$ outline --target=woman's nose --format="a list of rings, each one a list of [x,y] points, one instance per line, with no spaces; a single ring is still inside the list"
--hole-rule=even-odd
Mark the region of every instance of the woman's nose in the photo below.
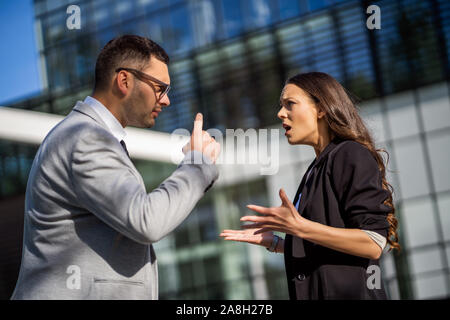
[[[286,118],[286,112],[283,106],[279,111],[277,115],[278,118],[282,120],[285,118]]]

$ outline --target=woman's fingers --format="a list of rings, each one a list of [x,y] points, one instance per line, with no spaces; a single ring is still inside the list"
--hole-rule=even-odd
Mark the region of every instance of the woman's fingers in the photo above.
[[[262,241],[262,237],[246,232],[243,230],[225,230],[219,235],[224,238],[224,240],[238,241],[251,243],[258,244]]]
[[[240,219],[240,221],[260,222],[268,222],[268,217],[262,216],[245,216]]]
[[[256,212],[267,215],[272,215],[272,208],[268,208],[260,206],[254,205],[247,205],[247,208]]]
[[[273,233],[271,230],[264,228],[252,228],[254,229],[234,230],[223,230],[220,235],[222,237],[226,240],[236,241],[243,242],[260,245],[265,247],[269,246],[271,242],[273,237]]]
[[[280,199],[282,200],[282,203],[284,206],[294,210],[296,210],[296,209],[292,202],[290,201],[285,192],[284,189],[281,188],[279,192]]]

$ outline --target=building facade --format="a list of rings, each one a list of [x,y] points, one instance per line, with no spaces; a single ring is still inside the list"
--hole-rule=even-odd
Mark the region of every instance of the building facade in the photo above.
[[[388,293],[392,299],[418,299],[450,297],[450,107],[450,3],[444,0],[411,1],[251,0],[195,0],[79,1],[35,0],[35,22],[44,90],[40,96],[12,103],[11,107],[67,115],[75,103],[91,93],[96,55],[107,41],[118,35],[131,33],[149,37],[161,44],[171,56],[170,72],[172,81],[171,106],[160,115],[154,130],[170,133],[179,128],[191,129],[196,112],[204,113],[204,128],[231,129],[281,129],[277,114],[279,95],[285,79],[299,72],[318,71],[329,73],[360,99],[360,110],[375,138],[377,146],[389,151],[388,179],[393,186],[402,249],[400,253],[385,253],[381,260]],[[160,276],[160,298],[165,299],[287,299],[287,288],[282,255],[268,253],[263,248],[241,243],[228,243],[217,237],[221,230],[240,227],[239,218],[247,213],[246,204],[279,205],[278,190],[282,186],[292,198],[306,169],[315,156],[311,147],[290,147],[280,135],[280,166],[276,175],[253,174],[241,166],[222,166],[221,179],[173,234],[156,244]],[[3,298],[7,298],[15,284],[21,247],[17,234],[23,226],[17,216],[23,216],[23,198],[28,174],[37,147],[0,140],[0,204],[3,229],[12,230],[2,243],[0,278]],[[148,191],[157,186],[176,167],[171,164],[135,160],[136,166],[143,175]],[[68,6],[73,4],[81,9],[81,29],[69,30],[66,25]],[[366,9],[373,3],[381,9],[381,29],[369,30]]]

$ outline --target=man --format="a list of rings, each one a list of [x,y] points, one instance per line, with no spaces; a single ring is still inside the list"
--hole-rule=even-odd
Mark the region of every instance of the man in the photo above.
[[[187,216],[199,200],[219,176],[215,163],[220,151],[220,145],[202,129],[202,114],[197,115],[190,143],[184,147],[185,157],[174,173],[152,192],[147,194],[142,178],[129,158],[124,140],[126,126],[152,127],[159,113],[171,103],[167,94],[170,87],[168,68],[169,59],[164,50],[150,39],[127,35],[111,40],[102,50],[97,59],[95,71],[95,88],[92,96],[78,102],[71,113],[48,134],[37,152],[29,177],[26,194],[23,253],[19,277],[12,299],[158,299],[157,261],[152,245],[176,228]]]

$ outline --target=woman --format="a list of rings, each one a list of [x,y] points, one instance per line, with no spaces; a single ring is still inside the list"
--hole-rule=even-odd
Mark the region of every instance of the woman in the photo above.
[[[253,222],[239,230],[224,230],[220,235],[226,240],[240,241],[264,246],[270,251],[284,253],[290,299],[387,299],[382,283],[378,261],[387,242],[391,248],[399,249],[397,234],[397,222],[392,197],[392,188],[385,178],[385,165],[377,150],[370,135],[345,89],[332,77],[324,73],[313,72],[294,76],[287,81],[281,95],[279,117],[282,121],[289,144],[294,145],[301,144],[313,146],[316,156],[303,177],[293,203],[287,197],[284,191],[280,189],[281,206],[272,208],[250,205],[246,207],[262,215],[241,217],[241,221]],[[273,231],[286,233],[285,240],[274,235]]]

